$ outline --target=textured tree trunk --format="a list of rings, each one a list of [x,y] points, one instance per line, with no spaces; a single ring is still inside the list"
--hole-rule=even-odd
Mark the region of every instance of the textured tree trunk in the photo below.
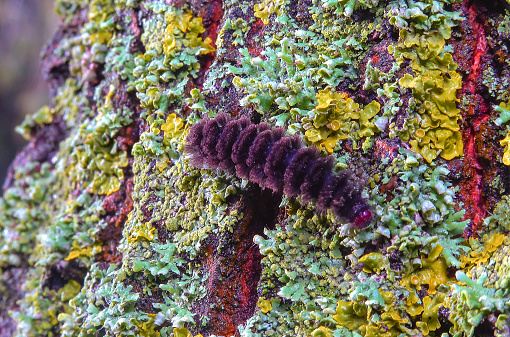
[[[52,95],[52,103],[28,117],[18,129],[30,142],[11,165],[0,204],[0,336],[402,336],[508,336],[510,307],[509,183],[510,147],[509,64],[510,3],[444,0],[298,0],[227,1],[57,0],[55,6],[63,22],[43,52],[43,70]]]

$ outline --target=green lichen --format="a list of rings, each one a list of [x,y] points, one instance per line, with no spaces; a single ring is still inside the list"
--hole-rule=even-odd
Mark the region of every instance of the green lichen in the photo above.
[[[501,102],[498,107],[495,104],[494,109],[495,111],[500,113],[500,116],[493,121],[497,126],[501,126],[506,123],[510,120],[510,111],[507,107],[507,105],[505,102]],[[500,141],[500,145],[505,147],[504,150],[502,160],[505,165],[510,165],[510,131],[507,130],[507,134],[506,134],[505,138]]]
[[[510,207],[509,209],[510,197],[506,194],[496,205],[494,209],[491,217],[486,218],[485,222],[488,229],[492,231],[499,228],[505,231],[510,231]]]
[[[462,239],[452,239],[456,235],[461,234],[468,221],[461,221],[464,211],[455,212],[454,201],[455,191],[445,179],[449,171],[443,166],[438,166],[431,168],[425,165],[421,165],[413,155],[407,153],[385,168],[385,175],[381,181],[382,184],[388,184],[392,178],[395,183],[394,195],[388,203],[385,194],[381,194],[381,187],[375,187],[372,191],[372,198],[376,204],[375,211],[380,220],[380,224],[376,232],[384,236],[392,238],[392,246],[387,249],[402,251],[408,259],[419,258],[417,247],[426,247],[430,250],[438,243],[444,248],[442,254],[446,259],[448,265],[460,266],[458,258],[461,252],[465,247],[460,246]]]
[[[501,102],[498,106],[494,106],[495,111],[500,113],[500,116],[493,122],[498,126],[500,126],[506,123],[510,120],[510,111],[507,107],[507,105],[505,102]]]
[[[504,328],[507,323],[510,310],[510,296],[509,279],[506,277],[500,287],[484,287],[486,275],[482,275],[477,281],[470,278],[461,270],[456,273],[457,280],[466,285],[454,284],[452,293],[447,305],[452,309],[450,320],[453,324],[450,333],[455,337],[465,336],[469,337],[473,336],[475,328],[479,325],[484,317],[490,313],[495,312],[499,313],[496,323],[496,327],[501,330]]]
[[[30,139],[31,131],[37,127],[38,125],[41,126],[45,124],[50,124],[53,120],[53,116],[55,112],[54,110],[47,106],[44,106],[32,115],[27,115],[24,120],[23,123],[16,128],[16,131],[20,134],[26,139]]]
[[[275,32],[273,38],[267,41],[265,50],[258,56],[252,56],[247,49],[240,49],[243,56],[240,66],[229,66],[230,70],[235,76],[232,82],[236,88],[245,94],[241,101],[242,105],[253,108],[262,114],[268,114],[277,125],[287,126],[289,134],[306,134],[307,139],[331,153],[338,141],[348,138],[344,136],[354,128],[357,132],[355,138],[371,136],[380,130],[382,121],[376,125],[372,119],[379,111],[380,103],[376,101],[372,102],[355,114],[361,123],[354,124],[349,121],[354,118],[347,113],[337,112],[335,116],[326,116],[327,112],[315,107],[321,104],[318,100],[326,92],[333,92],[336,84],[346,80],[356,81],[358,75],[355,70],[357,57],[361,58],[366,50],[361,41],[366,41],[369,33],[377,28],[375,24],[357,26],[346,21],[343,29],[334,24],[332,18],[324,19],[318,17],[315,24],[308,31],[297,29],[294,34]],[[355,36],[359,35],[359,41]]]
[[[331,9],[329,8],[335,9],[335,13],[344,15],[348,17],[352,15],[355,10],[360,9],[374,8],[379,5],[379,0],[357,0],[359,1],[353,0],[322,0],[322,7],[325,9]]]
[[[97,326],[101,326],[106,336],[126,336],[141,335],[140,330],[141,322],[146,322],[150,320],[149,315],[136,311],[135,306],[140,294],[131,292],[132,287],[124,285],[119,275],[118,266],[113,264],[106,270],[101,270],[95,263],[91,268],[85,280],[84,285],[79,294],[70,301],[71,308],[76,309],[69,313],[62,313],[57,317],[62,326],[61,336],[72,336],[94,334],[97,330]],[[75,310],[78,308],[86,308],[86,310]],[[76,322],[81,322],[77,326]]]

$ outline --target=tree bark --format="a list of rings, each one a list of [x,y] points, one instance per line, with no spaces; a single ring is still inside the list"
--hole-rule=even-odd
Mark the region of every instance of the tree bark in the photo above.
[[[225,1],[57,0],[55,6],[63,22],[42,53],[44,74],[52,95],[52,103],[28,117],[18,129],[30,142],[11,164],[0,205],[0,336],[311,336],[508,336],[510,308],[508,219],[510,147],[509,64],[510,1],[403,0],[393,1],[299,0]]]

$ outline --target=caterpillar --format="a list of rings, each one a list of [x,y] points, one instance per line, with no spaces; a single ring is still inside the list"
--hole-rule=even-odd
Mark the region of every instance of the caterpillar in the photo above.
[[[253,124],[248,118],[232,119],[227,113],[220,113],[213,119],[206,118],[193,125],[186,139],[185,152],[190,155],[190,164],[198,168],[219,169],[234,173],[239,177],[253,182],[264,188],[293,197],[300,195],[304,204],[315,199],[317,208],[324,213],[328,208],[339,218],[349,221],[356,228],[365,228],[373,217],[368,205],[361,196],[360,188],[355,184],[350,171],[344,170],[337,174],[333,173],[334,162],[331,156],[321,157],[317,148],[304,146],[299,136],[286,136],[283,127],[272,129],[268,123]]]

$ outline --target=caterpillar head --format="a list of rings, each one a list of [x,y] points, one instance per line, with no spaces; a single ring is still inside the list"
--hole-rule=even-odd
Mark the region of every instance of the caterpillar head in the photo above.
[[[366,209],[359,213],[353,222],[353,226],[357,229],[360,229],[365,228],[371,223],[372,219],[372,212],[367,209]]]

